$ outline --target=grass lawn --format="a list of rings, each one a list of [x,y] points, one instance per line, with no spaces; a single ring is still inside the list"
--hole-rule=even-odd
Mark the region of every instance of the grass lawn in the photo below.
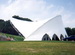
[[[0,55],[75,55],[75,42],[71,42],[57,41],[34,41],[30,42],[18,41],[14,41],[10,42],[12,41],[8,42],[5,42],[1,41],[0,44]]]
[[[0,35],[1,35],[14,38],[15,41],[23,41],[24,39],[24,37],[13,35],[4,33],[0,33]]]

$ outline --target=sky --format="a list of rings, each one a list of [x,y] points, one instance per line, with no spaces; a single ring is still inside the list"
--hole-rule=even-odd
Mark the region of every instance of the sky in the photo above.
[[[13,19],[12,18],[13,15],[19,15],[17,16],[28,18],[34,21],[38,21],[42,20],[49,19],[58,15],[61,15],[62,16],[62,20],[65,27],[73,27],[71,28],[75,27],[75,0],[0,0],[0,19],[7,20]]]

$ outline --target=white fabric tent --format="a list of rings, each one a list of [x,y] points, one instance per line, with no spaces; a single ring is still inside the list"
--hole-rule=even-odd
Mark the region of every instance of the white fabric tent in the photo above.
[[[20,34],[21,32],[24,37],[25,37],[24,41],[42,41],[44,35],[46,34],[50,37],[49,38],[45,40],[48,40],[50,38],[52,40],[54,34],[56,34],[59,40],[60,40],[60,37],[62,34],[64,39],[65,35],[67,36],[67,35],[62,22],[61,16],[59,16],[61,15],[57,16],[51,19],[39,21],[37,22],[33,22],[23,21],[15,19],[11,19],[11,21],[15,27],[19,30]]]

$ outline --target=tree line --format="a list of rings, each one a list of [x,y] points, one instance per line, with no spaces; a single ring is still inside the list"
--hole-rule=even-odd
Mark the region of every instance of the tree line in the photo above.
[[[75,35],[75,28],[66,27],[65,29],[68,35],[68,36]]]
[[[5,33],[15,35],[19,35],[16,31],[12,26],[10,23],[10,20],[6,21],[5,21],[1,19],[0,20],[0,31],[1,33]]]

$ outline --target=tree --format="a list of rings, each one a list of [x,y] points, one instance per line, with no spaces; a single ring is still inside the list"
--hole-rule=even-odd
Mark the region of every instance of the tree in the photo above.
[[[72,28],[72,35],[75,35],[75,28]]]
[[[16,35],[19,35],[19,33],[14,29],[10,23],[10,20],[6,21],[5,21],[1,19],[0,22],[0,32],[5,33]]]
[[[10,21],[10,20],[6,21],[5,20],[5,25],[3,30],[1,31],[4,33],[13,34],[14,35],[18,35],[18,34],[15,29],[11,26]]]
[[[0,31],[1,33],[5,25],[5,21],[1,19],[0,20]]]
[[[71,28],[70,27],[66,27],[65,29],[68,35],[69,36],[73,34],[71,33],[73,33]]]

